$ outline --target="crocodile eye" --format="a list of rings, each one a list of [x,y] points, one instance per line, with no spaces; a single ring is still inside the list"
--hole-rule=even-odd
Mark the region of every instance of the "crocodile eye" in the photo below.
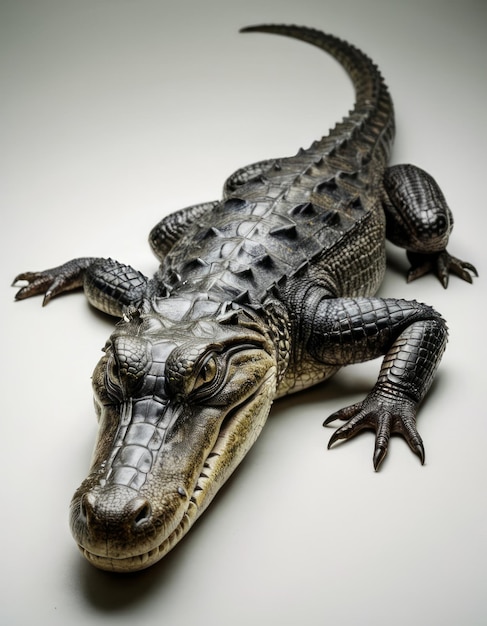
[[[193,393],[204,388],[213,389],[215,385],[211,384],[217,381],[219,369],[216,357],[213,353],[207,356],[197,374],[193,388]]]

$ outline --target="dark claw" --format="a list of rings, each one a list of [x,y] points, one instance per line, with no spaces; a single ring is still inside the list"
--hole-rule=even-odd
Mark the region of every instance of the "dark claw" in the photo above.
[[[337,417],[336,414],[333,414],[328,417],[328,419],[327,417],[323,423],[324,428],[325,427],[327,426],[338,419],[338,415]]]
[[[445,250],[435,254],[421,254],[408,252],[408,256],[412,265],[407,276],[407,281],[410,282],[419,278],[430,272],[436,274],[441,283],[444,288],[448,287],[450,274],[454,274],[471,284],[473,282],[471,274],[478,277],[478,272],[474,266],[468,262],[464,262],[457,258],[452,256]]]
[[[328,441],[327,449],[329,449],[338,441],[345,438],[343,435],[341,436],[338,430],[334,432],[330,438],[329,443]]]
[[[463,270],[457,274],[462,279],[471,284],[473,284],[473,280],[471,276],[467,271]]]
[[[330,438],[328,445],[329,450],[333,444],[340,440],[346,440],[350,439],[363,430],[373,428],[374,426],[373,422],[367,414],[359,413],[363,403],[359,403],[346,408],[329,417],[333,418],[337,418],[348,420],[348,423],[337,429]],[[326,421],[329,422],[330,418]]]
[[[449,277],[448,273],[445,272],[444,274],[438,274],[438,277],[444,289],[447,289],[449,282]]]
[[[375,471],[379,471],[378,470],[387,453],[387,446],[377,446],[374,452],[373,463]]]
[[[414,281],[431,272],[432,270],[432,265],[429,263],[424,263],[423,265],[410,268],[407,275],[407,282],[409,283]]]
[[[417,430],[415,419],[414,415],[405,415],[401,421],[396,421],[394,425],[394,432],[401,435],[406,441],[411,449],[419,458],[423,466],[425,459],[425,454],[423,442]]]
[[[449,281],[448,264],[448,258],[446,258],[445,254],[440,254],[437,259],[436,268],[436,274],[445,290],[448,286]]]
[[[472,277],[469,272],[473,273],[478,278],[478,273],[475,267],[471,264],[458,261],[459,262],[452,263],[451,267],[451,271],[462,279],[471,284],[473,283]]]
[[[463,268],[471,272],[477,277],[478,277],[478,272],[476,268],[471,264],[467,262],[463,262]]]
[[[92,258],[85,257],[71,260],[60,266],[40,272],[25,272],[18,275],[13,282],[13,287],[20,281],[26,281],[28,284],[18,290],[15,296],[15,300],[21,300],[33,296],[44,294],[43,307],[54,297],[62,293],[82,286],[84,272],[87,268],[93,262]]]
[[[333,433],[328,443],[328,449],[341,440],[348,440],[366,429],[375,431],[375,446],[373,458],[374,469],[377,471],[387,455],[389,441],[391,434],[401,435],[406,441],[411,449],[420,459],[424,465],[425,456],[424,447],[416,426],[416,408],[415,403],[399,395],[396,399],[381,395],[380,391],[373,390],[364,401],[345,408],[336,412],[327,418],[324,423],[325,426],[337,419],[349,420]]]
[[[327,426],[338,419],[342,420],[347,421],[351,418],[358,413],[363,403],[358,403],[340,410],[336,412],[331,415],[323,422],[323,426]]]
[[[22,274],[17,275],[11,284],[12,287],[17,287],[18,285],[16,284],[20,281],[28,280],[25,277],[26,273],[22,273]]]
[[[46,290],[51,281],[50,277],[46,276],[41,273],[26,272],[18,275],[14,280],[12,284],[15,287],[19,281],[27,281],[28,284],[20,288],[15,297],[16,300],[21,300],[36,295],[44,293],[47,295]]]
[[[417,443],[415,446],[411,446],[411,448],[415,454],[419,457],[422,465],[424,465],[425,461],[425,454],[424,447],[422,443]]]

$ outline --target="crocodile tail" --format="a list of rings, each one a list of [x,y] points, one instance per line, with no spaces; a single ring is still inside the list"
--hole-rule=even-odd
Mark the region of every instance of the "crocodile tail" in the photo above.
[[[356,47],[337,37],[311,28],[288,25],[257,25],[243,28],[239,32],[260,32],[277,34],[305,41],[325,51],[335,58],[344,68],[350,76],[354,85],[356,94],[356,109],[370,106],[377,107],[382,99],[389,99],[388,92],[380,72],[377,67],[370,58]]]
[[[375,154],[376,159],[385,164],[388,158],[394,134],[394,115],[392,101],[379,69],[368,56],[356,47],[337,37],[314,29],[290,25],[258,25],[244,28],[239,32],[260,32],[278,34],[305,41],[325,51],[340,62],[351,78],[355,89],[356,99],[354,108],[328,135],[312,145],[309,150],[319,154],[340,146],[345,149],[345,157],[353,158],[355,153],[350,154],[346,147],[349,140],[357,130],[367,138],[366,143],[370,152]],[[369,158],[365,155],[362,155],[364,161]]]

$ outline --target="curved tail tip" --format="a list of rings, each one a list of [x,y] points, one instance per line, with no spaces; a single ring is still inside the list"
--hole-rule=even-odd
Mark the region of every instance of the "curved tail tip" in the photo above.
[[[262,28],[262,25],[251,25],[253,26],[248,26],[240,28],[238,32],[241,33],[254,32],[259,29]]]

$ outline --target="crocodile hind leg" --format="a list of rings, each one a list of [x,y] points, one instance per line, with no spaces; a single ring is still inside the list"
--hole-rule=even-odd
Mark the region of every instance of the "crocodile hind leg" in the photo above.
[[[386,215],[387,238],[397,245],[406,249],[411,266],[408,276],[409,282],[430,272],[435,273],[445,288],[448,286],[449,273],[454,273],[467,282],[472,282],[471,273],[478,275],[475,267],[469,263],[461,261],[447,252],[446,248],[453,225],[453,217],[442,192],[435,180],[426,172],[413,165],[397,165],[387,169],[384,176],[382,200]]]
[[[157,258],[162,261],[173,246],[188,230],[192,226],[201,218],[205,216],[213,210],[219,203],[219,201],[213,201],[187,207],[172,213],[162,219],[151,231],[149,238],[149,242],[152,249]]]
[[[308,350],[314,358],[330,366],[341,366],[369,360],[385,354],[376,385],[363,401],[339,411],[325,420],[325,425],[337,419],[345,419],[347,423],[336,431],[330,441],[329,446],[342,439],[349,439],[364,429],[375,429],[376,439],[373,459],[375,470],[379,467],[387,452],[390,435],[395,433],[403,436],[413,451],[424,461],[424,447],[416,426],[416,410],[430,387],[447,341],[447,331],[445,323],[439,314],[432,308],[413,301],[373,298],[339,299],[328,299],[322,298],[312,313],[312,322],[309,331]]]
[[[265,175],[265,172],[272,168],[273,169],[280,169],[279,159],[268,159],[242,167],[234,172],[225,182],[223,190],[223,197],[225,198],[231,195],[237,191],[239,187],[258,179]]]
[[[82,287],[88,300],[95,308],[114,316],[121,317],[125,307],[138,305],[147,292],[149,281],[144,275],[131,267],[110,259],[85,257],[74,259],[62,265],[44,271],[20,273],[14,280],[14,285],[20,281],[27,281],[27,285],[19,289],[16,295],[17,301],[36,295],[44,294],[43,306],[47,304],[51,298],[71,290]]]

